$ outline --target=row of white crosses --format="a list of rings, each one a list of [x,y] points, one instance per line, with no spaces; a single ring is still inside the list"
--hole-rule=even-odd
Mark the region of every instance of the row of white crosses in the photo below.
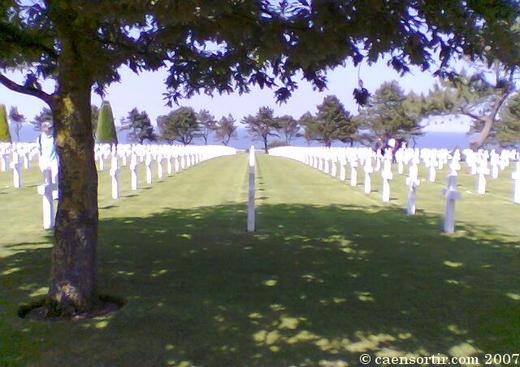
[[[459,199],[461,194],[457,192],[457,173],[460,169],[463,154],[470,173],[479,174],[477,186],[477,192],[481,193],[485,192],[485,176],[488,162],[493,166],[494,177],[498,177],[498,172],[508,167],[511,161],[516,160],[516,170],[513,174],[514,186],[513,201],[520,204],[520,156],[515,150],[504,150],[499,154],[495,152],[465,150],[461,153],[458,149],[452,153],[445,149],[408,149],[398,150],[395,155],[398,174],[404,174],[405,166],[408,165],[408,175],[406,181],[408,188],[408,202],[406,211],[408,215],[414,215],[416,210],[416,192],[420,182],[418,175],[421,162],[427,169],[427,180],[435,183],[438,170],[449,164],[450,169],[447,188],[443,191],[446,201],[444,232],[454,232],[454,213],[455,201]],[[336,177],[336,168],[339,164],[339,181],[345,181],[346,166],[347,162],[350,164],[351,172],[350,178],[352,187],[357,185],[357,167],[362,166],[365,174],[364,190],[367,195],[371,192],[371,174],[381,171],[382,185],[381,195],[384,202],[388,202],[390,198],[390,183],[393,178],[392,167],[393,156],[389,150],[384,155],[369,148],[314,148],[292,147],[278,147],[270,150],[270,154],[294,159]]]
[[[157,178],[161,179],[164,175],[164,163],[166,163],[166,169],[168,176],[193,166],[205,160],[220,156],[236,154],[236,149],[230,147],[209,145],[203,146],[155,145],[137,145],[125,144],[113,145],[101,144],[95,146],[95,155],[99,170],[105,170],[105,161],[110,160],[110,173],[112,184],[112,199],[118,199],[120,190],[119,185],[119,178],[121,166],[129,166],[131,173],[131,190],[138,190],[139,186],[138,175],[138,168],[140,163],[144,163],[146,170],[146,179],[148,184],[152,184],[152,164],[157,164]],[[13,186],[19,189],[22,185],[22,167],[28,169],[32,158],[39,157],[38,143],[0,143],[0,171],[13,170]],[[43,183],[38,186],[38,193],[42,195],[43,215],[43,225],[44,229],[54,228],[55,212],[55,200],[58,199],[57,184],[51,176],[50,168],[42,171]]]
[[[146,182],[149,186],[153,181],[152,168],[155,164],[157,168],[157,179],[161,180],[164,176],[164,166],[166,162],[166,172],[169,177],[175,173],[193,166],[205,160],[219,156],[225,155],[236,154],[236,149],[227,147],[210,145],[199,146],[159,145],[161,144],[147,145],[120,144],[116,145],[102,144],[96,146],[95,154],[98,165],[98,169],[102,172],[105,168],[105,161],[110,160],[111,163],[109,172],[112,180],[112,199],[119,199],[119,177],[121,166],[128,166],[131,174],[131,189],[134,191],[139,189],[139,178],[138,171],[140,163],[144,163],[146,171]]]
[[[23,186],[23,169],[29,169],[31,159],[38,154],[38,147],[36,143],[0,143],[0,172],[7,172],[8,170],[12,170],[13,183],[13,187],[18,189]]]

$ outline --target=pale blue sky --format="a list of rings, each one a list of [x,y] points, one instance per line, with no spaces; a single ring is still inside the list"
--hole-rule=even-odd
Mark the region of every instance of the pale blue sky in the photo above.
[[[288,114],[297,118],[307,111],[315,113],[316,107],[326,95],[335,94],[352,114],[357,114],[357,108],[351,92],[357,87],[357,79],[358,69],[348,62],[346,67],[338,68],[328,74],[328,89],[321,93],[313,90],[309,83],[301,81],[298,89],[286,103],[277,105],[272,90],[255,88],[248,94],[242,95],[235,94],[210,97],[206,95],[196,95],[190,99],[180,100],[180,105],[192,106],[196,111],[205,108],[218,118],[231,112],[238,122],[243,116],[255,113],[259,107],[267,105],[273,107],[276,115]],[[116,123],[134,107],[146,111],[155,125],[157,116],[167,113],[170,109],[166,106],[162,94],[166,91],[163,82],[166,77],[166,71],[148,72],[137,75],[126,68],[121,69],[122,79],[120,83],[115,83],[108,88],[106,98],[111,103]],[[412,90],[418,93],[426,93],[433,85],[435,81],[430,73],[413,68],[411,73],[401,77],[383,61],[371,66],[365,64],[361,66],[360,75],[364,82],[365,87],[372,92],[384,81],[397,80],[407,92]],[[8,109],[12,106],[17,106],[20,112],[30,119],[40,111],[44,104],[34,97],[26,96],[13,92],[0,85],[0,102],[6,105]],[[437,119],[438,124],[430,124],[425,131],[467,131],[467,124],[456,121],[450,121],[445,117]],[[101,100],[97,95],[93,95],[92,103],[100,106]],[[20,80],[20,74],[7,74],[15,79]],[[44,86],[48,91],[52,91],[52,85],[48,83]]]

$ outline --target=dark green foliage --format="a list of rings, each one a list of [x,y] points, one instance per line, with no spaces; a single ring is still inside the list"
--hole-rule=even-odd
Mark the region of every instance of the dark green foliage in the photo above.
[[[274,111],[270,108],[265,106],[260,108],[256,115],[249,115],[243,118],[242,123],[246,125],[246,128],[248,132],[254,139],[258,139],[262,141],[264,146],[265,153],[268,153],[268,141],[269,137],[274,136],[280,136],[275,132],[280,128],[277,118],[274,117]]]
[[[103,102],[99,111],[97,127],[96,128],[96,142],[98,143],[117,144],[118,142],[114,119],[111,107],[108,101]]]
[[[193,138],[197,136],[199,132],[199,125],[196,112],[190,107],[181,107],[165,115],[157,117],[157,120],[161,138],[171,143],[177,141],[185,145],[192,143]]]
[[[218,139],[220,139],[224,145],[228,145],[231,138],[237,135],[236,131],[238,127],[235,123],[236,121],[232,115],[228,113],[228,116],[222,116],[218,123],[217,123],[215,132]]]
[[[6,107],[2,104],[0,104],[0,142],[11,142],[11,138],[8,124]]]
[[[319,142],[330,148],[333,141],[338,141],[353,144],[357,131],[357,124],[352,118],[350,114],[336,96],[331,95],[324,98],[323,103],[317,106],[318,111],[315,117],[308,113],[300,117],[300,122],[304,129],[304,135],[307,140],[314,140]]]
[[[214,116],[210,114],[208,110],[202,109],[196,115],[197,120],[199,128],[198,136],[202,137],[205,145],[207,144],[209,135],[215,131],[217,122]]]
[[[139,112],[137,108],[131,110],[126,118],[121,119],[121,126],[120,130],[130,130],[128,134],[128,140],[132,142],[138,142],[141,144],[145,141],[143,140],[156,141],[156,136],[151,121],[145,111]]]
[[[364,139],[368,140],[368,144],[379,140],[386,141],[391,138],[400,139],[407,141],[413,137],[421,135],[420,114],[418,109],[417,96],[411,94],[409,99],[396,81],[383,83],[376,91],[371,101],[371,104],[362,111],[358,117],[361,127],[365,132]]]
[[[279,131],[280,131],[285,141],[286,145],[290,145],[291,140],[299,136],[300,126],[297,120],[293,117],[288,115],[282,116],[277,118],[279,127]]]
[[[495,127],[494,138],[499,145],[503,147],[520,147],[520,94],[516,93],[513,97],[509,99],[500,114],[500,123]]]
[[[49,108],[43,107],[39,114],[35,116],[33,120],[30,122],[33,126],[35,131],[41,131],[41,125],[45,122],[53,122],[52,112]]]
[[[25,123],[26,119],[24,115],[20,113],[19,112],[17,107],[13,106],[10,109],[9,114],[9,118],[10,122],[14,125],[14,128],[18,143],[20,140],[20,132],[22,128],[22,125]]]

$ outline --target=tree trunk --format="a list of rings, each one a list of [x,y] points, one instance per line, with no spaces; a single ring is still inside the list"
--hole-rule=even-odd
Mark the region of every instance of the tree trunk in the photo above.
[[[491,118],[485,118],[484,121],[484,126],[476,139],[470,142],[470,148],[473,150],[477,150],[483,146],[491,131],[493,124],[493,119]]]
[[[266,135],[265,137],[263,137],[264,146],[264,150],[267,155],[268,153],[268,140]]]
[[[97,191],[98,179],[95,163],[91,116],[91,80],[85,73],[82,60],[73,46],[64,43],[59,66],[58,89],[52,104],[52,109],[55,129],[54,133],[59,161],[59,199],[55,230],[55,243],[52,254],[51,281],[47,301],[51,315],[70,315],[90,310],[96,302],[96,257],[98,214]]]

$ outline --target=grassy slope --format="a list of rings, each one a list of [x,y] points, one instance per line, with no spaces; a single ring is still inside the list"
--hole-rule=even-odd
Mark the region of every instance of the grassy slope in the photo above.
[[[74,323],[39,323],[15,318],[17,304],[44,292],[50,260],[49,242],[40,229],[40,210],[40,200],[32,186],[18,192],[6,187],[10,176],[0,172],[0,198],[4,215],[0,217],[0,227],[5,229],[0,239],[0,366],[193,366],[307,366],[348,363],[356,366],[358,353],[458,354],[478,350],[492,353],[513,351],[520,343],[520,283],[518,277],[520,232],[517,226],[519,207],[510,203],[510,178],[489,182],[490,195],[473,198],[474,177],[461,176],[463,199],[457,203],[458,233],[451,236],[439,234],[442,184],[423,183],[418,192],[419,215],[409,218],[402,213],[407,191],[399,176],[394,182],[391,203],[382,205],[377,192],[365,196],[361,186],[353,188],[293,161],[258,155],[258,232],[245,234],[246,159],[244,155],[213,160],[138,191],[137,195],[125,189],[121,201],[111,200],[108,172],[100,173],[100,291],[126,297],[129,304],[113,316]],[[39,176],[34,169],[25,182],[35,186]],[[129,188],[129,173],[124,169],[121,186]],[[378,188],[378,177],[374,177],[374,189]]]

